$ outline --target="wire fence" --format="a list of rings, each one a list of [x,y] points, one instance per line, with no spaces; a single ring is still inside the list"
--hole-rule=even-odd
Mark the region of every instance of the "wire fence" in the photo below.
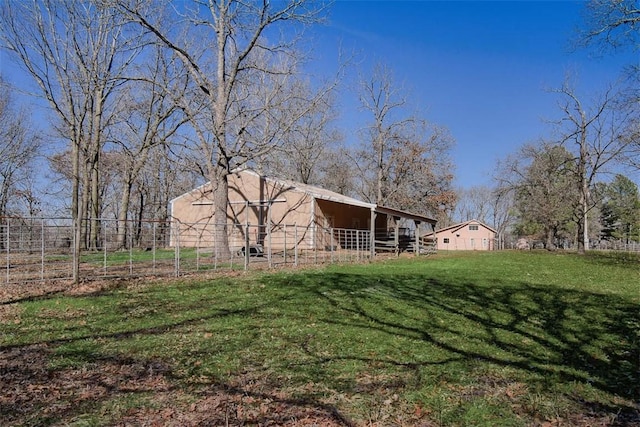
[[[640,242],[630,241],[631,242],[621,241],[604,241],[604,240],[597,243],[593,248],[595,250],[605,250],[619,252],[633,252],[640,253]]]
[[[370,230],[329,228],[291,224],[254,225],[232,223],[217,225],[207,222],[189,224],[166,221],[122,221],[103,219],[83,222],[80,245],[76,245],[74,229],[69,218],[0,218],[0,252],[4,262],[4,274],[0,281],[8,284],[57,280],[84,280],[138,276],[178,276],[200,272],[259,269],[315,264],[361,262],[368,260],[380,253],[398,254],[402,252],[430,253],[435,250],[434,241],[416,238],[414,231],[376,230],[374,240]]]

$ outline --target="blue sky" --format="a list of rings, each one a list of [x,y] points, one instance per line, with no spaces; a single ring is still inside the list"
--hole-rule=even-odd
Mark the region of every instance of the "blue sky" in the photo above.
[[[335,69],[338,48],[355,53],[360,71],[366,74],[375,63],[382,62],[393,69],[395,80],[403,85],[413,106],[430,121],[448,128],[456,141],[452,156],[456,169],[456,186],[490,185],[496,160],[516,151],[520,145],[551,135],[549,120],[560,117],[556,97],[548,91],[561,86],[568,72],[574,75],[578,94],[585,98],[593,95],[620,77],[623,66],[634,60],[631,53],[614,56],[597,56],[593,50],[576,50],[571,48],[582,20],[584,2],[558,1],[359,1],[337,0],[331,7],[328,25],[313,31],[316,46],[314,66],[329,71]],[[347,145],[358,142],[357,129],[363,126],[365,118],[358,108],[357,95],[349,89],[356,86],[356,71],[352,70],[346,79],[339,101],[341,118],[338,124],[345,134]]]
[[[393,69],[395,79],[406,89],[412,106],[431,122],[448,128],[456,142],[452,157],[455,166],[456,186],[490,185],[497,159],[514,152],[524,143],[536,141],[552,133],[548,121],[560,117],[556,97],[548,90],[560,86],[568,72],[577,75],[578,95],[588,98],[619,78],[624,65],[639,59],[629,52],[612,56],[596,56],[593,50],[573,50],[571,44],[582,21],[584,1],[414,1],[336,0],[329,9],[327,26],[313,27],[307,34],[314,58],[309,69],[320,75],[329,76],[337,70],[339,50],[355,54],[354,63],[345,77],[338,101],[340,117],[338,124],[348,144],[357,144],[357,131],[365,125],[366,118],[360,110],[355,90],[358,72],[367,74],[376,63],[383,63]],[[20,79],[3,51],[0,55],[0,68],[8,79]],[[630,177],[640,184],[640,173]]]

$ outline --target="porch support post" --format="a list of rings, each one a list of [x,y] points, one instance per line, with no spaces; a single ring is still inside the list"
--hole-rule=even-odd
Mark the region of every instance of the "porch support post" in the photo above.
[[[267,215],[266,226],[268,250],[267,255],[269,268],[273,268],[272,253],[272,238],[271,234],[272,230],[272,219],[271,212],[272,204],[270,200],[267,206]]]
[[[394,216],[395,227],[394,234],[394,249],[397,257],[399,255],[400,250],[399,245],[399,231],[400,217],[396,216]]]
[[[310,220],[309,224],[311,236],[311,241],[308,245],[308,249],[313,249],[313,250],[317,249],[317,229],[316,206],[316,201],[315,197],[311,197],[311,205]],[[306,230],[305,233],[306,236]]]
[[[373,259],[375,255],[375,224],[376,216],[375,207],[371,208],[370,231],[370,255],[371,259]]]
[[[414,220],[415,226],[415,251],[414,249],[415,256],[418,256],[420,252],[420,241],[419,230],[419,226],[421,222],[417,220]]]

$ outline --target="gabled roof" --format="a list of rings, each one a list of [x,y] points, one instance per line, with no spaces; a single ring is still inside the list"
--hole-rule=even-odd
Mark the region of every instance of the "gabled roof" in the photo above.
[[[202,193],[210,184],[212,182],[208,181],[204,183],[185,193],[179,195],[170,200],[169,201],[170,206],[171,205],[176,201],[188,195],[198,192]]]
[[[372,209],[376,207],[376,205],[371,203],[366,202],[350,197],[319,187],[289,180],[271,177],[263,177],[264,179],[291,189],[299,191],[309,195],[317,199],[331,201],[339,203]]]
[[[263,177],[264,179],[281,185],[288,186],[293,189],[303,192],[317,199],[336,202],[348,205],[361,207],[375,210],[375,212],[404,218],[416,221],[430,223],[435,225],[437,220],[421,215],[416,214],[363,201],[332,191],[308,184],[301,183],[285,179],[270,177]],[[249,172],[256,174],[256,172],[247,170]]]
[[[477,220],[473,219],[462,223],[455,224],[435,231],[435,233],[448,232],[454,233],[459,230],[471,224],[479,225],[489,230],[494,233],[497,233],[495,229]]]
[[[233,170],[233,173],[246,173],[251,174],[257,177],[261,177],[266,181],[277,184],[289,189],[307,194],[317,199],[339,203],[347,205],[365,208],[373,210],[379,213],[405,218],[421,222],[426,222],[435,225],[437,220],[424,216],[392,208],[377,205],[377,204],[366,202],[319,187],[290,180],[275,177],[261,176],[259,173],[247,168]],[[170,203],[187,195],[197,191],[201,191],[209,185],[210,181],[188,192],[177,197],[171,200]]]

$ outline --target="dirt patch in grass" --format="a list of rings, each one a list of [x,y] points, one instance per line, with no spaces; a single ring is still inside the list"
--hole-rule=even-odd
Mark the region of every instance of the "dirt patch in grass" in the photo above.
[[[178,280],[174,277],[161,276],[150,274],[125,277],[113,277],[85,279],[76,284],[69,280],[48,280],[19,283],[0,283],[0,306],[10,304],[53,297],[60,295],[77,296],[87,296],[94,295],[120,288],[132,289],[162,284],[171,284],[179,280],[183,281],[196,279],[204,282],[209,279],[234,278],[245,276],[250,273],[244,271],[218,270],[218,271],[184,274]]]
[[[246,425],[275,426],[322,426],[326,427],[354,425],[336,411],[326,407],[317,407],[312,403],[293,401],[284,397],[257,397],[241,394],[234,390],[219,390],[187,406],[173,404],[173,395],[166,394],[156,401],[162,407],[156,408],[139,408],[128,411],[115,425],[120,426],[139,425],[143,424],[154,426],[176,426],[229,425],[233,426]]]
[[[52,350],[44,344],[4,349],[0,349],[0,379],[3,391],[0,395],[0,425],[57,425],[88,417],[101,417],[97,422],[102,425],[190,426],[213,425],[344,426],[353,424],[331,405],[312,400],[292,398],[283,392],[267,388],[254,381],[246,381],[225,385],[213,384],[189,394],[179,386],[167,364],[124,358],[100,358],[80,368],[50,369]]]
[[[46,282],[32,282],[16,284],[4,284],[0,285],[0,304],[9,304],[53,295],[64,291],[70,288],[70,284],[68,282],[56,281],[48,281]]]
[[[250,425],[263,426],[313,426],[324,427],[365,425],[362,419],[355,421],[339,409],[339,398],[316,390],[313,384],[293,390],[251,373],[239,375],[225,385],[203,379],[202,383],[188,386],[175,376],[170,366],[160,361],[143,361],[125,357],[101,357],[81,367],[52,369],[50,363],[54,355],[50,347],[42,344],[0,349],[0,379],[3,389],[0,399],[0,422],[4,425],[60,425],[86,418],[100,425],[123,426],[137,425],[154,426]],[[573,410],[554,417],[538,418],[527,402],[528,390],[524,383],[487,381],[460,390],[455,394],[460,401],[479,398],[488,398],[505,403],[524,419],[533,420],[529,425],[542,427],[563,426],[621,426],[631,427],[640,426],[637,410],[619,411],[588,402],[574,402]],[[429,408],[408,408],[391,397],[384,401],[380,395],[380,405],[373,418],[369,417],[366,424],[373,427],[391,425],[436,426]],[[369,397],[380,392],[371,389]]]
[[[142,362],[131,359],[102,359],[78,369],[50,369],[51,350],[46,344],[0,349],[0,380],[3,385],[3,391],[0,397],[0,420],[11,425],[37,425],[73,419],[83,412],[114,397],[137,393],[160,393],[168,391],[171,387],[165,375],[167,368],[159,363]]]
[[[0,325],[4,323],[20,323],[20,315],[22,312],[22,308],[17,304],[0,304]]]

